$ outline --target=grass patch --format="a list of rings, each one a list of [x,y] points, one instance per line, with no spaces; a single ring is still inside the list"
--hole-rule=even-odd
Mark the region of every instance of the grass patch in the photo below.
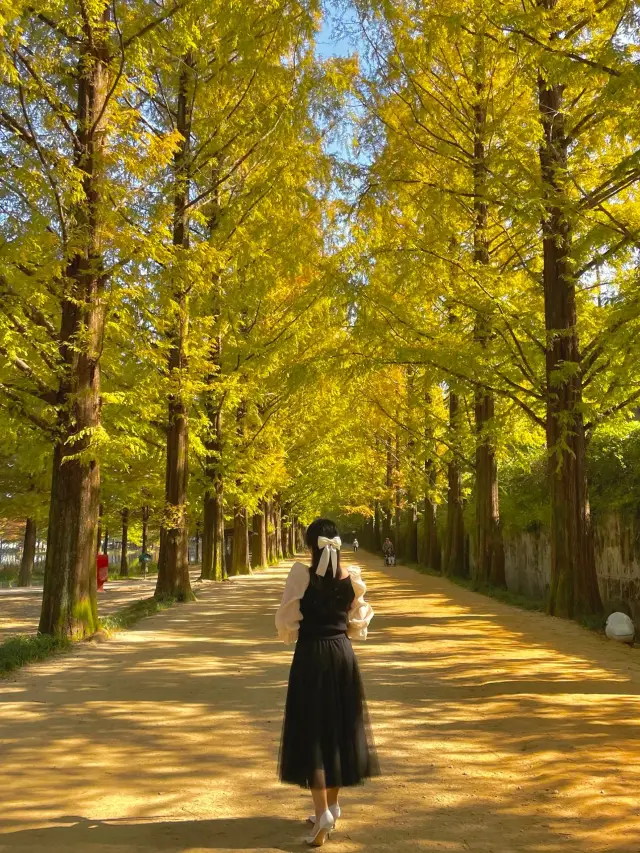
[[[436,577],[442,577],[459,586],[495,599],[507,604],[526,610],[538,612],[545,612],[546,608],[543,600],[527,596],[521,593],[511,591],[505,588],[488,584],[480,584],[469,578],[462,578],[455,576],[449,576],[415,563],[407,562],[403,564],[421,573]]]
[[[163,611],[169,608],[177,602],[174,598],[158,599],[152,597],[150,598],[138,600],[126,605],[115,613],[105,617],[100,620],[100,628],[108,633],[125,630],[133,625],[141,619]]]
[[[37,635],[15,635],[0,643],[0,678],[30,663],[41,661],[55,654],[70,649],[72,641],[39,634]],[[131,602],[116,612],[100,620],[100,630],[108,634],[127,629],[143,618],[164,611],[177,602],[173,598],[162,599],[148,598]]]
[[[136,560],[132,560],[129,567],[127,576],[120,576],[120,565],[110,565],[108,580],[110,582],[129,579],[149,577],[158,573],[158,564],[153,561],[147,562],[146,575],[143,564]]]
[[[27,664],[43,660],[70,647],[71,642],[47,635],[16,635],[9,638],[0,643],[0,676],[3,676]]]

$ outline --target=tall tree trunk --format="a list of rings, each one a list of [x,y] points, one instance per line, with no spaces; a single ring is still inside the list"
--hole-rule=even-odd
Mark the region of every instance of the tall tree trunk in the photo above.
[[[36,545],[36,520],[30,517],[26,519],[23,550],[18,580],[18,587],[30,587],[34,564]]]
[[[70,218],[76,230],[69,243],[75,250],[66,268],[59,335],[60,375],[56,403],[58,412],[57,439],[54,448],[43,597],[39,626],[40,633],[63,637],[79,638],[92,633],[98,626],[97,603],[96,546],[100,480],[98,461],[92,449],[92,439],[100,425],[100,366],[105,320],[103,293],[102,223],[104,154],[106,144],[107,110],[110,85],[108,39],[110,24],[109,5],[105,5],[96,27],[91,20],[84,28],[77,73],[77,95],[75,141],[75,165],[81,178],[81,198],[75,205]]]
[[[441,566],[441,553],[437,527],[437,506],[427,493],[424,499],[424,518],[421,560],[423,565],[434,570],[439,570]]]
[[[148,532],[149,510],[149,506],[145,504],[142,508],[142,552],[143,554],[147,553],[148,543]]]
[[[96,543],[96,559],[99,552],[102,542],[102,526],[103,510],[103,506],[101,502],[99,505],[98,517],[98,521]]]
[[[198,564],[200,563],[200,523],[198,522],[196,526],[195,537],[195,563]]]
[[[236,503],[234,511],[233,563],[230,574],[234,576],[251,573],[249,558],[249,541],[248,514],[245,508]]]
[[[417,505],[411,493],[408,497],[407,516],[407,534],[405,552],[406,559],[415,563],[418,561],[418,518]]]
[[[465,576],[465,550],[462,493],[462,475],[457,448],[456,436],[459,428],[459,396],[450,389],[449,394],[449,423],[453,448],[448,466],[447,517],[447,525],[444,560],[444,570],[447,575]]]
[[[208,386],[205,405],[210,435],[205,441],[205,448],[207,452],[206,476],[208,484],[204,498],[204,506],[201,577],[220,581],[226,576],[226,567],[224,547],[224,484],[222,470],[223,439],[222,430],[223,425],[222,400],[215,386],[220,376],[222,352],[222,337],[219,331],[213,335],[210,347],[210,359],[212,367],[208,377]],[[213,243],[220,224],[220,201],[218,191],[213,193],[207,213],[208,217],[209,239]],[[220,314],[220,306],[222,297],[220,291],[220,274],[214,273],[212,283],[214,295],[213,315],[218,321]],[[216,184],[220,165],[216,163],[212,177],[212,185]]]
[[[504,548],[499,516],[498,470],[494,439],[492,431],[495,412],[494,393],[483,387],[477,387],[475,394],[476,467],[475,476],[476,530],[476,547],[474,577],[478,582],[489,582],[506,587]],[[486,105],[484,49],[484,34],[479,26],[476,36],[475,47],[476,101],[474,107],[474,152],[473,169],[474,191],[474,260],[480,267],[488,267],[490,262],[487,232],[488,205],[487,196],[487,169],[485,143],[486,131]],[[486,312],[479,312],[476,319],[475,336],[483,349],[487,348],[491,334],[491,316]]]
[[[276,561],[275,542],[275,528],[273,510],[273,501],[270,499],[264,501],[265,513],[265,521],[267,532],[267,551],[268,563],[272,564]]]
[[[122,523],[122,539],[121,550],[120,573],[120,577],[127,577],[129,572],[128,557],[128,532],[129,510],[126,508],[121,511]]]
[[[186,286],[177,270],[181,264],[175,263],[176,277],[172,284],[172,299],[176,318],[169,333],[168,371],[172,388],[169,395],[166,462],[165,505],[163,514],[158,576],[155,595],[159,597],[171,597],[181,600],[193,599],[188,568],[188,531],[187,508],[188,470],[188,416],[185,383],[187,364],[186,349],[189,313]],[[190,183],[190,159],[191,125],[190,108],[193,85],[193,56],[189,52],[183,59],[180,73],[177,105],[176,128],[181,140],[174,156],[174,179],[175,183],[174,204],[173,244],[178,259],[189,247],[188,207]]]
[[[386,453],[385,482],[386,492],[387,492],[384,503],[384,509],[382,519],[382,526],[381,539],[393,538],[393,463],[392,444],[390,439],[386,438],[384,441]]]
[[[275,534],[275,542],[276,560],[280,562],[283,558],[282,522],[282,509],[279,498],[274,499],[274,512]]]
[[[381,552],[383,540],[382,531],[382,514],[380,502],[376,500],[374,509],[373,530],[373,547],[376,552]]]
[[[421,558],[422,565],[435,570],[441,570],[442,557],[437,525],[437,506],[436,499],[437,479],[436,446],[431,411],[433,404],[432,391],[434,378],[425,372],[424,403],[424,495],[424,523]]]
[[[104,534],[102,553],[106,554],[108,553],[109,541],[109,532],[107,527],[105,527]]]
[[[264,510],[253,514],[253,539],[251,555],[251,565],[256,568],[267,566],[267,551],[266,522]]]
[[[543,237],[543,278],[547,348],[546,359],[547,407],[546,425],[551,499],[551,576],[548,606],[550,613],[569,617],[601,612],[602,604],[597,582],[593,533],[589,505],[585,433],[583,416],[581,356],[577,328],[576,286],[571,263],[571,203],[566,186],[568,141],[565,128],[563,84],[551,82],[554,78],[543,68],[538,79],[539,114],[543,133],[539,151],[544,198]],[[556,0],[538,0],[540,6],[549,12],[555,8]]]

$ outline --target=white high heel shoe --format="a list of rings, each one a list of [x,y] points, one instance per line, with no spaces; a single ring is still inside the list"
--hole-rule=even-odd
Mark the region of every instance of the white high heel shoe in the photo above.
[[[326,810],[320,817],[316,824],[314,824],[314,834],[306,838],[307,844],[314,847],[321,847],[329,837],[335,826],[335,818],[330,810]]]
[[[335,823],[341,816],[341,809],[339,803],[332,804],[328,808],[333,816]],[[311,824],[315,824],[316,819],[315,814],[312,814],[307,817],[307,822]]]

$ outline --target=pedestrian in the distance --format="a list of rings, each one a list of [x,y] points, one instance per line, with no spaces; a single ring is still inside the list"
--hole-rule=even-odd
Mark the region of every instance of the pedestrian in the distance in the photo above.
[[[351,639],[365,639],[373,611],[364,598],[366,588],[359,567],[342,568],[340,561],[341,542],[335,523],[327,519],[316,519],[307,529],[306,542],[311,551],[311,567],[296,561],[291,568],[276,618],[276,626],[281,639],[296,646],[290,672],[279,762],[280,781],[311,789],[315,812],[309,819],[313,826],[312,834],[306,841],[313,846],[321,846],[331,834],[341,813],[338,801],[340,788],[355,785],[380,772],[369,727],[361,676],[351,643]]]
[[[353,548],[354,552],[357,552],[359,547],[359,544],[357,538],[354,538],[353,543]]]

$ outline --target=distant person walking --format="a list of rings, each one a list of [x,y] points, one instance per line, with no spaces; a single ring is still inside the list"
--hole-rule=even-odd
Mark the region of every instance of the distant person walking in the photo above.
[[[354,552],[357,552],[359,547],[359,544],[357,538],[354,538],[353,543],[353,548]]]
[[[385,565],[391,566],[395,565],[395,553],[393,544],[388,536],[384,541],[382,548],[384,557]]]
[[[341,541],[335,523],[327,519],[316,519],[307,529],[306,542],[312,553],[311,567],[296,561],[291,568],[275,621],[280,638],[287,643],[297,642],[290,671],[279,763],[280,781],[311,789],[315,812],[308,820],[314,827],[306,843],[320,847],[331,834],[341,813],[338,799],[340,788],[354,785],[380,772],[369,728],[364,693],[358,665],[351,643],[351,639],[366,639],[368,626],[373,616],[373,610],[364,598],[366,589],[359,567],[342,568],[340,562]]]

